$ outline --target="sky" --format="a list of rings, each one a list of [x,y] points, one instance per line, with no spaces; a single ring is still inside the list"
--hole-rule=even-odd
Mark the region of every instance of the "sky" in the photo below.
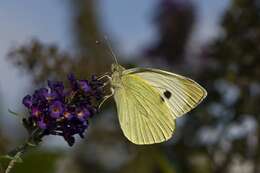
[[[0,109],[1,115],[5,117],[5,123],[8,128],[8,122],[15,121],[16,117],[8,116],[7,109],[19,112],[20,108],[22,107],[21,102],[22,98],[31,87],[32,84],[29,78],[18,69],[13,66],[7,59],[8,52],[12,47],[23,44],[30,41],[33,37],[47,43],[56,43],[61,47],[65,47],[70,44],[68,40],[69,30],[67,24],[68,13],[67,12],[66,4],[62,4],[62,2],[57,0],[46,0],[42,1],[28,0],[24,1],[16,0],[1,0],[0,3],[0,53],[0,99],[2,111]],[[49,14],[45,14],[47,10]]]
[[[102,4],[100,8],[102,22],[108,31],[112,33],[117,40],[117,45],[121,45],[120,50],[123,50],[123,53],[132,54],[143,48],[145,44],[154,38],[155,32],[152,22],[153,11],[158,3],[158,0],[133,0],[129,1],[125,0],[100,0]],[[219,29],[218,25],[220,17],[228,6],[231,0],[219,0],[215,1],[205,0],[191,0],[194,4],[196,9],[198,10],[197,19],[197,23],[195,27],[194,36],[195,36],[194,40],[207,41],[214,37],[218,34]]]
[[[69,25],[70,11],[65,1],[57,0],[28,0],[24,1],[18,0],[1,0],[0,5],[0,83],[0,102],[3,102],[1,114],[6,117],[8,108],[17,112],[22,106],[21,101],[24,95],[26,95],[32,84],[29,78],[19,70],[14,67],[11,63],[7,61],[7,54],[11,47],[23,44],[29,41],[34,37],[46,43],[55,43],[63,49],[70,51],[72,44],[70,34],[71,29]],[[99,6],[101,23],[116,42],[123,54],[132,54],[144,46],[149,40],[153,40],[155,33],[152,23],[151,15],[153,14],[152,10],[156,8],[158,0],[100,0]],[[218,23],[222,14],[229,4],[229,0],[220,0],[216,1],[202,0],[193,0],[198,10],[198,22],[195,28],[194,35],[195,39],[202,42],[210,39],[216,36],[219,31]],[[13,117],[9,117],[4,119],[10,123],[16,119]]]

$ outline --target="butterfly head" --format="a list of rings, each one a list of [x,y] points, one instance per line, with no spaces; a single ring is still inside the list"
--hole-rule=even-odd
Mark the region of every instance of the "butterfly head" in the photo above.
[[[112,75],[112,84],[111,82],[112,86],[116,87],[114,86],[120,85],[121,81],[121,78],[123,74],[123,71],[125,71],[125,68],[120,65],[116,63],[114,63],[114,65],[113,63],[111,67]]]

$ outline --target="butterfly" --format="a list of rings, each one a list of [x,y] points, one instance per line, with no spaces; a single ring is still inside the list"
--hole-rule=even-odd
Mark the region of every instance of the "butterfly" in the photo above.
[[[126,69],[117,63],[113,63],[111,68],[112,72],[111,76],[106,76],[110,79],[111,91],[112,91],[110,95],[106,96],[105,100],[113,95],[116,104],[120,125],[123,132],[127,139],[136,144],[151,144],[164,142],[171,138],[175,130],[177,118],[185,114],[197,106],[207,95],[207,93],[205,89],[193,80],[183,76],[158,69],[148,68],[138,68]]]
[[[105,100],[113,95],[116,104],[120,125],[124,135],[125,135],[128,140],[135,144],[151,144],[164,142],[171,138],[175,130],[177,118],[185,114],[196,107],[207,95],[207,91],[201,86],[193,80],[183,76],[162,70],[150,68],[138,68],[126,69],[117,63],[116,57],[111,48],[111,51],[116,63],[113,63],[111,67],[112,72],[111,76],[106,76],[110,79],[111,91],[112,91],[110,95],[106,96]]]

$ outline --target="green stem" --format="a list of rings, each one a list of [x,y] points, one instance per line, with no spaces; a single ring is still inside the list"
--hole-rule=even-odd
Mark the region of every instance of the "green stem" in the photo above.
[[[20,156],[21,158],[22,152],[17,152],[17,153],[11,161],[10,161],[6,170],[5,173],[9,173],[14,166],[17,161],[18,158],[19,160]]]
[[[5,173],[10,173],[11,169],[16,165],[14,164],[21,161],[21,156],[27,151],[31,148],[37,146],[41,141],[42,135],[42,131],[39,129],[35,129],[31,134],[27,141],[27,142],[20,146],[19,146],[10,152],[9,152],[8,156],[11,157],[11,161],[9,162],[8,166],[5,171]]]

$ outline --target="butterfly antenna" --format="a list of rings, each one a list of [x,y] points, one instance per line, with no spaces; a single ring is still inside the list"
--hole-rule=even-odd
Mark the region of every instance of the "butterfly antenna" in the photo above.
[[[104,38],[108,47],[110,52],[114,59],[116,63],[117,65],[118,63],[117,58],[115,54],[109,41],[106,35]]]

